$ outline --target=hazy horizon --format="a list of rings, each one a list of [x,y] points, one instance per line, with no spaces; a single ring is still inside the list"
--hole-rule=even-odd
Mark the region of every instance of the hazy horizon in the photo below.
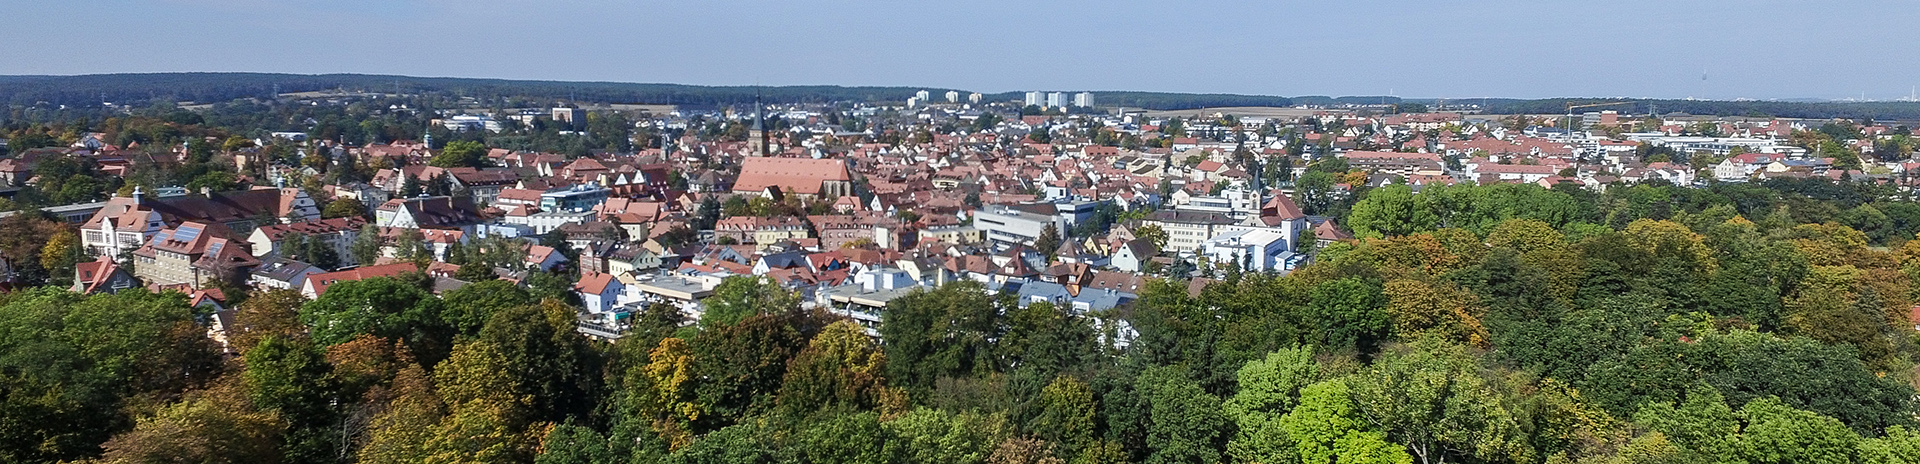
[[[1170,5],[1129,2],[1015,3],[995,0],[967,8],[885,2],[564,2],[553,4],[506,1],[124,0],[104,2],[15,2],[13,20],[0,31],[0,75],[60,75],[179,72],[337,73],[528,80],[715,85],[825,85],[952,88],[991,93],[1043,90],[1131,91],[1301,96],[1383,95],[1446,99],[1586,97],[1737,99],[1895,99],[1909,96],[1920,79],[1920,61],[1900,58],[1904,26],[1920,18],[1920,10],[1889,2],[1850,2],[1838,5],[1768,1],[1723,5],[1640,2],[1556,5],[1511,1],[1402,5],[1293,2],[1240,5]]]

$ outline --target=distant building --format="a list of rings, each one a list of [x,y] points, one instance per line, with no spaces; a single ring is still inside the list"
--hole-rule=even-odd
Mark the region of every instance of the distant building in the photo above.
[[[918,101],[923,102],[928,101],[931,97],[930,91],[926,90],[921,90],[915,93],[915,97]]]
[[[489,116],[479,115],[457,115],[450,118],[438,120],[439,124],[451,131],[459,132],[476,131],[484,130],[490,132],[501,132],[505,127]]]
[[[949,91],[945,93],[946,100],[950,103],[958,103],[960,98],[960,93],[956,91]]]
[[[1094,95],[1090,92],[1079,92],[1073,98],[1073,106],[1090,108],[1095,106],[1094,99]]]
[[[974,104],[978,104],[982,102],[985,97],[981,94],[976,92],[969,94],[968,99],[969,103]]]
[[[1043,93],[1038,91],[1028,91],[1025,96],[1025,106],[1040,106],[1045,104],[1045,97]]]
[[[1061,92],[1051,92],[1046,95],[1046,106],[1051,107],[1065,107],[1067,103],[1067,98],[1065,93]]]
[[[571,129],[578,129],[583,128],[587,120],[586,111],[580,108],[559,107],[551,109],[551,119],[557,123],[560,123]]]

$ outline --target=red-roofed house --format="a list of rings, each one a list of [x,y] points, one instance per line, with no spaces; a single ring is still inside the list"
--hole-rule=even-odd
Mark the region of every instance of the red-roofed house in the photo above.
[[[354,281],[377,277],[395,277],[405,273],[418,270],[417,266],[410,262],[397,263],[364,267],[328,273],[316,274],[307,277],[302,289],[305,296],[310,299],[314,299],[323,294],[330,285],[342,281]]]

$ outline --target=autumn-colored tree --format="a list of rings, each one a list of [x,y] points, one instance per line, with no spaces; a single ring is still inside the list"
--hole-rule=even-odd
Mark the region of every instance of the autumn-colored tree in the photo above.
[[[289,340],[306,337],[306,327],[299,319],[299,308],[308,301],[296,290],[279,289],[253,295],[236,308],[233,327],[228,328],[226,335],[231,348],[243,355],[264,338],[277,336]]]
[[[438,424],[447,413],[445,405],[433,390],[432,380],[425,370],[416,365],[409,365],[398,373],[392,383],[392,400],[384,411],[373,419],[366,444],[360,450],[360,462],[370,464],[402,464],[426,462],[430,455],[429,443],[435,435]]]
[[[262,411],[254,407],[238,387],[239,382],[228,379],[207,390],[198,391],[177,402],[162,407],[150,415],[138,419],[131,430],[105,442],[100,462],[114,464],[137,464],[166,462],[219,464],[226,463],[277,463],[283,461],[281,434],[287,430],[287,423],[272,411]]]
[[[639,371],[638,382],[629,382],[630,395],[637,404],[635,410],[650,420],[650,428],[667,441],[671,451],[683,448],[692,442],[691,423],[701,418],[703,412],[695,402],[692,353],[685,340],[677,338],[665,338],[649,354],[650,362]]]
[[[778,400],[780,407],[796,418],[815,410],[841,408],[860,410],[875,408],[886,387],[882,378],[885,366],[885,357],[860,325],[849,320],[844,320],[829,325],[819,334],[790,362],[780,386]]]
[[[1486,347],[1489,343],[1489,334],[1481,322],[1485,309],[1479,305],[1478,296],[1449,282],[1431,282],[1409,279],[1387,281],[1382,291],[1388,300],[1387,311],[1393,319],[1392,327],[1397,338],[1409,340],[1426,336],[1433,336],[1477,347]]]

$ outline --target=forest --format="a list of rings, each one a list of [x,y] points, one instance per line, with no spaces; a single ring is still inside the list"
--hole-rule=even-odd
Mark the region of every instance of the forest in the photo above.
[[[905,87],[789,86],[710,86],[644,83],[546,81],[346,74],[311,75],[256,73],[151,73],[62,76],[0,76],[0,105],[98,107],[102,100],[140,107],[156,101],[214,103],[245,99],[271,99],[276,89],[284,93],[343,90],[379,93],[432,94],[444,97],[470,97],[483,100],[512,99],[606,103],[670,104],[709,107],[751,103],[757,99],[770,103],[903,102],[921,89],[940,94],[950,89]],[[1482,98],[1474,99],[1409,99],[1405,102],[1479,104],[1490,114],[1559,114],[1565,112],[1567,103],[1632,102],[1612,109],[1631,115],[1651,112],[1725,116],[1897,120],[1920,120],[1920,102],[1727,101],[1615,98],[1559,98],[1537,99]],[[1100,104],[1165,111],[1214,107],[1368,104],[1400,104],[1403,98],[1382,96],[1284,96],[1066,89],[1062,91],[1093,90]],[[1021,100],[1024,91],[985,93],[989,101]]]
[[[1191,280],[1152,280],[1133,304],[1092,314],[1018,301],[966,281],[892,301],[875,336],[831,312],[802,309],[801,296],[748,276],[723,282],[696,321],[662,305],[632,316],[633,331],[612,343],[587,339],[573,331],[575,307],[497,280],[433,296],[416,276],[337,283],[315,301],[286,291],[255,294],[238,306],[222,349],[201,325],[210,316],[174,292],[84,296],[51,287],[0,295],[0,462],[189,462],[884,463],[1907,463],[1920,462],[1920,434],[1915,434],[1915,302],[1920,258],[1912,205],[1874,187],[1806,181],[1804,185],[1633,186],[1598,193],[1508,185],[1433,188],[1408,196],[1401,185],[1374,189],[1352,204],[1349,219],[1362,239],[1325,246],[1315,263],[1287,275],[1210,270]]]

